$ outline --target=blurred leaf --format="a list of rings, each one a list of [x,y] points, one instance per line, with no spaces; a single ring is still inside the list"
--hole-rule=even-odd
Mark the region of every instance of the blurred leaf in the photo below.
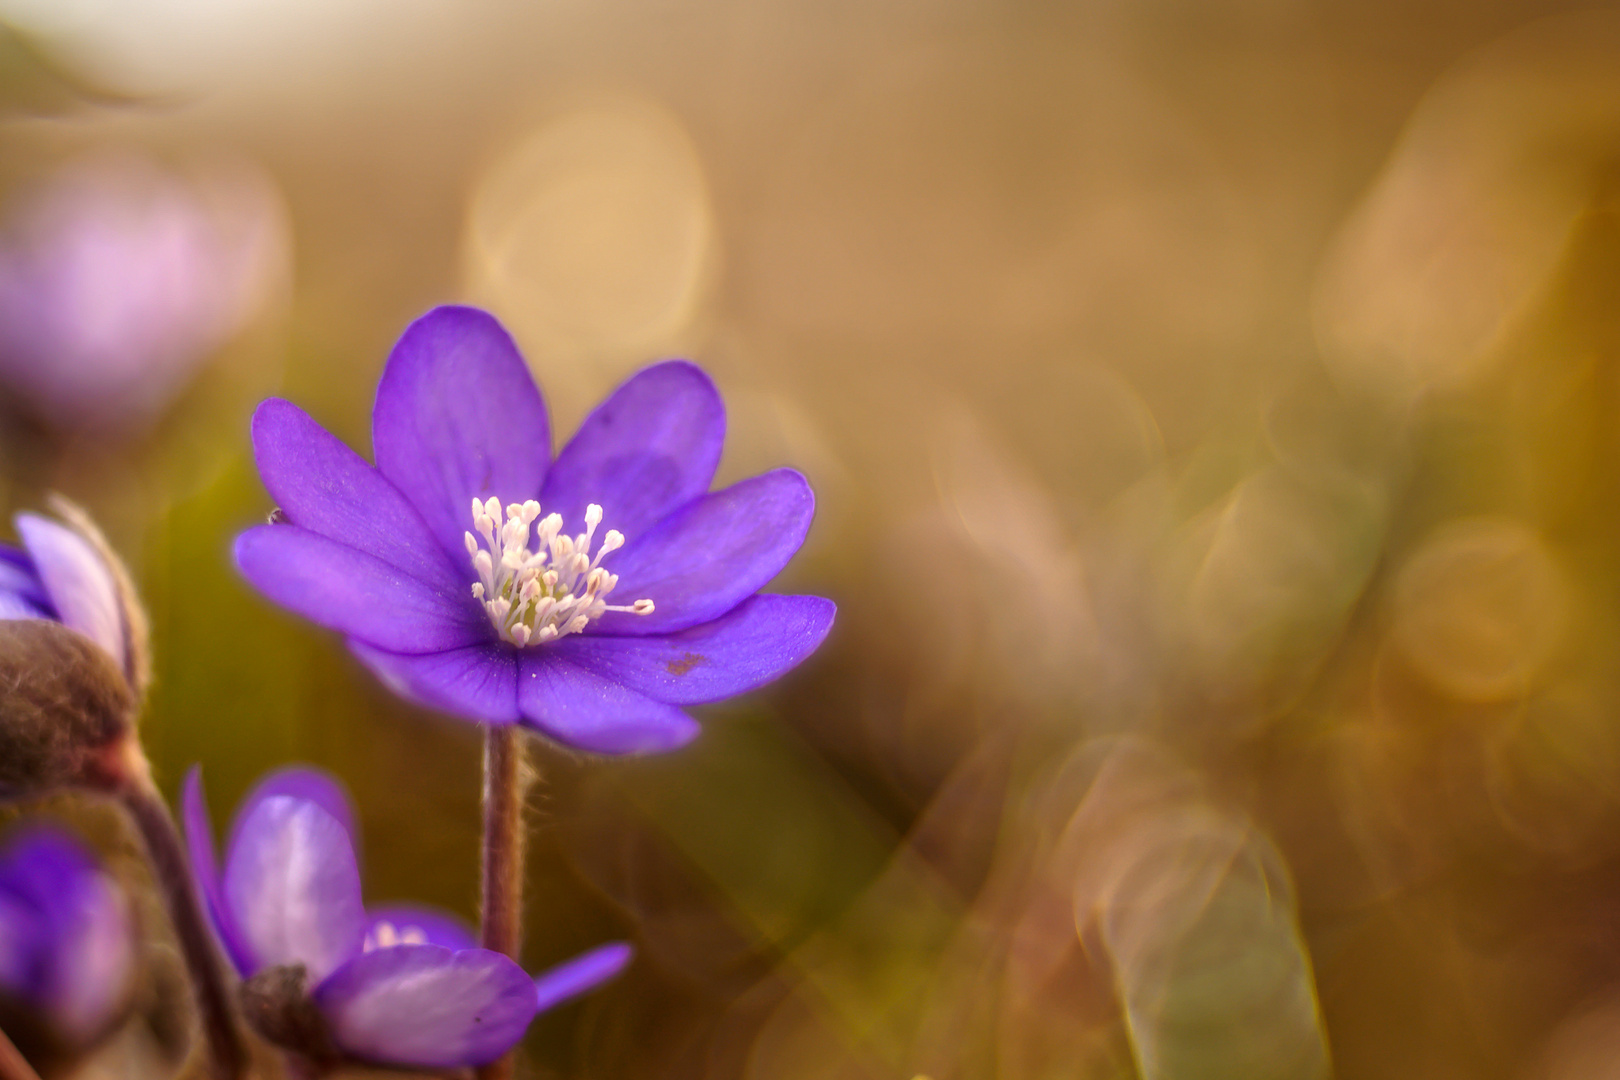
[[[613,774],[610,781],[718,887],[756,934],[774,946],[790,948],[843,911],[859,890],[877,876],[898,839],[866,804],[807,745],[794,738],[785,726],[751,717],[737,717],[723,723],[711,723],[691,751],[631,764]]]

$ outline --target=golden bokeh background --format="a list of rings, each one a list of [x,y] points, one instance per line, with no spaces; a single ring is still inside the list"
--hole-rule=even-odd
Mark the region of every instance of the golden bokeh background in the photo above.
[[[134,565],[154,618],[159,681],[144,735],[166,792],[203,762],[217,826],[258,774],[287,761],[313,762],[342,776],[360,806],[368,898],[422,900],[475,914],[478,733],[395,701],[328,635],[260,601],[229,563],[231,537],[270,509],[247,452],[247,415],[262,396],[286,395],[364,452],[377,374],[406,322],[441,301],[477,302],[501,316],[526,352],[563,436],[623,377],[655,358],[689,355],[715,375],[730,409],[722,482],[788,463],[807,473],[819,496],[810,542],[774,588],[832,596],[841,614],[824,649],[779,685],[703,712],[704,736],[659,760],[584,760],[538,744],[524,960],[534,969],[616,936],[639,949],[625,978],[536,1022],[523,1052],[529,1076],[631,1080],[1452,1080],[1601,1080],[1620,1073],[1620,71],[1620,8],[1515,0],[1142,0],[1132,3],[383,0],[0,0],[0,255],[27,238],[62,177],[160,176],[200,207],[239,285],[205,301],[214,314],[130,405],[50,406],[13,372],[0,442],[0,502],[15,511],[58,489],[90,506]],[[85,1073],[124,1076],[155,1055],[138,1020]],[[130,255],[100,303],[135,290],[151,267]]]

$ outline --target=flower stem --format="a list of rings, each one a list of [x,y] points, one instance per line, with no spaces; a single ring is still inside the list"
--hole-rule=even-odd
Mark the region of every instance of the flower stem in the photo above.
[[[527,767],[522,733],[516,725],[486,725],[484,730],[483,787],[482,898],[481,946],[518,959],[521,935],[524,841],[522,810],[530,775]],[[509,1080],[513,1073],[514,1053],[509,1053],[477,1070],[478,1080]]]
[[[0,1080],[40,1080],[38,1073],[22,1055],[15,1045],[4,1032],[0,1030]]]
[[[247,1053],[219,956],[206,925],[188,867],[186,856],[168,806],[150,782],[128,785],[119,794],[146,846],[150,865],[161,890],[188,970],[207,1046],[211,1076],[218,1080],[240,1080],[246,1073]]]

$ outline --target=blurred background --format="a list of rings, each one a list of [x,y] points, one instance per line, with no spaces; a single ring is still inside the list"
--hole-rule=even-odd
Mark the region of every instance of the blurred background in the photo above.
[[[445,300],[487,305],[515,332],[564,436],[622,377],[655,358],[689,355],[715,375],[730,408],[722,482],[792,463],[816,486],[819,514],[805,550],[773,588],[833,596],[840,619],[823,650],[781,684],[704,713],[705,735],[681,753],[644,761],[587,761],[537,744],[525,961],[534,970],[611,937],[634,940],[639,959],[617,984],[538,1020],[524,1049],[530,1077],[641,1080],[1604,1078],[1620,1075],[1620,139],[1620,11],[1534,0],[1153,0],[1073,3],[581,0],[0,0],[0,503],[13,512],[57,489],[89,505],[134,566],[154,618],[158,686],[144,734],[165,791],[203,762],[218,828],[255,778],[285,761],[315,762],[345,779],[361,811],[367,897],[477,908],[478,732],[397,703],[329,636],[260,601],[229,564],[230,539],[270,510],[247,451],[247,416],[264,395],[287,395],[364,452],[377,374],[408,320]],[[134,1020],[86,1065],[86,1075],[161,1075],[176,999],[158,943]],[[77,821],[142,886],[104,810],[58,802],[42,810]]]

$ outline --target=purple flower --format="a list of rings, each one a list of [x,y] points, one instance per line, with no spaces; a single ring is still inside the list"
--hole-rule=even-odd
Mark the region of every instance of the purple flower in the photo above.
[[[45,619],[63,623],[99,646],[122,672],[129,674],[130,650],[116,573],[101,553],[84,535],[54,520],[24,512],[13,519],[23,547],[0,544],[0,620]]]
[[[25,513],[15,517],[22,548],[0,544],[0,687],[0,798],[66,786],[88,786],[116,792],[146,779],[146,763],[133,730],[149,675],[145,617],[123,566],[86,514],[60,498],[52,500],[63,522]]]
[[[263,180],[251,174],[212,177],[190,184],[137,158],[102,155],[72,163],[10,208],[5,238],[0,243],[0,380],[45,420],[59,427],[134,427],[151,418],[177,394],[196,365],[231,336],[258,308],[284,257],[283,225],[274,195]]]
[[[497,1058],[517,1042],[536,1013],[613,978],[630,960],[630,946],[620,943],[600,947],[531,980],[510,958],[474,946],[470,932],[450,915],[407,905],[367,908],[362,905],[353,816],[343,791],[330,777],[312,770],[291,767],[269,775],[246,799],[233,824],[222,868],[218,865],[198,770],[193,769],[185,783],[182,811],[193,871],[226,952],[246,981],[247,1013],[267,1036],[317,1058],[324,1042],[343,1055],[377,1063],[435,1069],[481,1064]],[[297,973],[298,1000],[278,1002],[285,1012],[312,1005],[322,1030],[314,1035],[253,1008],[289,973]],[[286,1038],[290,1026],[303,1041]]]
[[[0,853],[0,994],[22,1005],[42,1019],[57,1039],[69,1045],[84,1046],[109,1029],[126,1003],[135,961],[132,919],[122,892],[78,841],[50,827],[34,826],[14,836]]]
[[[716,388],[700,368],[680,360],[657,364],[634,375],[593,412],[553,462],[545,403],[513,341],[491,315],[468,307],[440,307],[414,322],[395,347],[381,379],[373,414],[374,469],[292,404],[272,398],[255,413],[253,434],[258,466],[285,522],[250,529],[237,540],[236,558],[245,576],[269,598],[345,635],[359,659],[403,696],[460,717],[495,724],[522,723],[566,745],[603,754],[669,750],[690,741],[699,728],[679,707],[716,701],[762,685],[802,662],[829,631],[835,606],[816,596],[757,595],[801,546],[813,516],[814,496],[801,474],[782,468],[709,493],[724,438],[724,410]]]

